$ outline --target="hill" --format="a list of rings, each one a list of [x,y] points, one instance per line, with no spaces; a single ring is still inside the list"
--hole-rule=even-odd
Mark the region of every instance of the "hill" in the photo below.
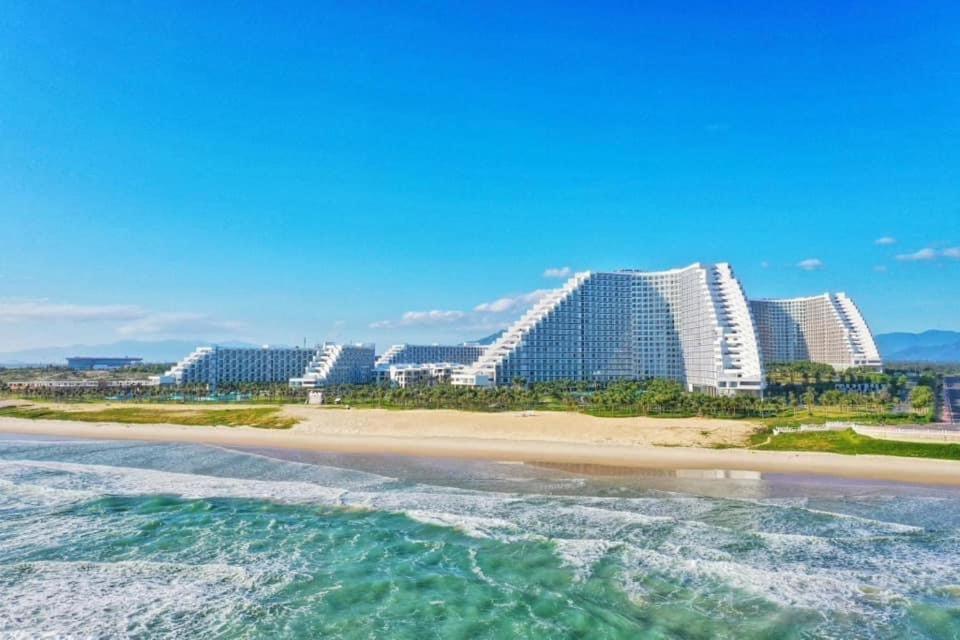
[[[960,331],[929,330],[918,333],[896,332],[876,335],[875,338],[883,359],[888,362],[926,362],[937,363],[960,362]]]
[[[145,341],[129,340],[103,344],[89,345],[76,345],[45,347],[0,353],[0,365],[12,366],[58,364],[64,365],[67,356],[121,356],[142,357],[145,363],[164,363],[177,361],[201,345],[213,344],[208,340],[173,340]],[[225,346],[238,346],[245,347],[258,346],[244,343],[216,343]]]

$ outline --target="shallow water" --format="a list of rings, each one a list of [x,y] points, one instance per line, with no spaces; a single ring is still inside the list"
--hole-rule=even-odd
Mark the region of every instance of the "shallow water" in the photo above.
[[[205,446],[0,438],[0,638],[70,635],[75,637],[336,638],[820,638],[960,638],[960,493],[949,489],[753,474],[634,472],[628,470],[226,450]]]

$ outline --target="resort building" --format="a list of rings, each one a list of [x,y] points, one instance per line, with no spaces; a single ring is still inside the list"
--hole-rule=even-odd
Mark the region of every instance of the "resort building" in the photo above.
[[[498,338],[472,367],[453,375],[453,384],[479,385],[508,384],[515,379],[533,382],[580,380],[603,382],[626,379],[663,378],[678,380],[689,390],[726,395],[738,393],[759,394],[763,387],[763,372],[751,312],[742,287],[728,264],[710,265],[695,264],[685,268],[658,272],[625,271],[577,274],[562,287],[546,295]]]
[[[766,363],[782,363],[798,361],[809,361],[827,364],[839,370],[855,367],[882,369],[883,363],[872,334],[859,309],[853,301],[843,293],[832,294],[826,293],[818,296],[773,300],[754,300],[750,303],[756,326],[762,357]]]
[[[313,388],[343,384],[364,384],[372,382],[374,378],[375,348],[373,344],[357,344],[343,345],[332,343],[325,343],[318,347],[306,365],[300,372],[300,377],[289,377],[290,386],[296,388]]]
[[[477,361],[483,354],[487,347],[482,345],[467,343],[456,345],[419,345],[401,344],[393,345],[376,360],[375,366],[382,367],[399,364],[450,363],[469,365]]]
[[[214,385],[226,383],[269,383],[286,382],[303,371],[315,353],[315,349],[266,347],[258,348],[213,347],[199,347],[158,378],[161,384],[205,384]]]
[[[673,379],[688,389],[714,395],[761,394],[764,387],[764,364],[807,360],[827,364],[839,369],[854,367],[882,368],[882,361],[869,328],[855,303],[843,293],[784,300],[749,300],[729,264],[696,264],[683,268],[653,272],[630,270],[580,273],[546,295],[488,346],[468,343],[457,345],[393,345],[377,359],[373,344],[323,344],[313,349],[200,347],[160,377],[160,383],[206,384],[256,382],[269,383],[288,382],[292,387],[314,389],[335,385],[377,382],[401,386],[441,384],[481,386],[558,381],[610,382],[618,380]]]
[[[420,386],[430,386],[451,382],[453,375],[464,370],[466,365],[458,363],[411,363],[405,364],[382,365],[375,368],[375,379],[378,384],[392,384],[399,387]]]

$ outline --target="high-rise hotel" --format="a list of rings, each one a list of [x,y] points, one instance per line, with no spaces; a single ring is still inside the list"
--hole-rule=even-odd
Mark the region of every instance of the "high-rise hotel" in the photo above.
[[[518,378],[528,382],[571,380],[608,381],[622,379],[666,378],[682,381],[689,389],[715,393],[758,393],[763,387],[763,373],[750,308],[741,286],[728,264],[705,265],[695,264],[686,268],[657,272],[624,271],[577,274],[561,288],[543,298],[495,342],[469,371],[454,376],[455,384],[504,384]]]
[[[163,380],[180,383],[263,381],[278,382],[289,380],[291,386],[312,388],[340,384],[358,384],[380,380],[403,384],[412,380],[451,380],[452,384],[481,386],[554,381],[608,381],[660,378],[680,381],[688,390],[720,395],[759,394],[764,386],[765,365],[805,360],[828,364],[840,370],[853,367],[882,368],[882,361],[869,328],[856,304],[843,293],[782,300],[749,300],[729,264],[721,263],[654,272],[628,271],[579,273],[558,289],[546,295],[490,345],[394,345],[375,360],[373,344],[341,345],[326,343],[313,349],[199,349],[169,371]]]
[[[622,271],[578,274],[559,289],[543,298],[499,338],[470,369],[453,375],[453,384],[472,385],[508,384],[515,379],[531,382],[566,380],[607,381],[621,379],[666,378],[682,382],[688,390],[724,395],[760,393],[764,385],[764,364],[806,360],[827,363],[839,369],[854,367],[881,368],[882,363],[871,333],[858,308],[844,293],[794,300],[749,301],[729,264],[711,265],[695,264],[686,268],[657,272]]]
[[[776,363],[799,361],[810,361],[828,364],[837,369],[856,367],[882,368],[882,361],[872,335],[858,307],[845,293],[839,293],[799,298],[774,300],[752,300],[750,304],[757,328],[761,354],[765,362]]]

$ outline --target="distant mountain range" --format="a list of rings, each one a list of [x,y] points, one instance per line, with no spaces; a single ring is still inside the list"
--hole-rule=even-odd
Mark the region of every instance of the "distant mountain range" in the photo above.
[[[919,333],[911,333],[899,332],[875,335],[878,347],[884,360],[890,362],[910,362],[953,363],[960,362],[960,332],[955,331],[930,330]]]
[[[501,336],[505,333],[506,329],[502,329],[492,334],[479,339],[473,342],[479,345],[490,345],[497,341]]]
[[[90,345],[75,345],[29,349],[4,353],[0,351],[0,366],[44,365],[53,364],[65,365],[66,357],[79,356],[117,356],[143,357],[145,363],[164,363],[178,361],[199,346],[215,344],[206,340],[174,340],[144,341],[128,340],[104,344]],[[223,346],[254,347],[259,345],[237,342],[217,343]]]

